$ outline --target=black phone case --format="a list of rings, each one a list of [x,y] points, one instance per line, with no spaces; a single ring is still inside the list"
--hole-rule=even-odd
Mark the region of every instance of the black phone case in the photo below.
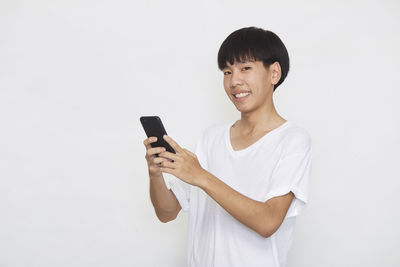
[[[147,136],[148,137],[157,137],[157,141],[152,143],[151,144],[152,147],[165,147],[167,152],[168,151],[172,153],[176,153],[172,147],[163,139],[163,134],[167,134],[161,120],[158,116],[143,116],[139,118],[142,125]],[[158,154],[155,155],[158,156]]]

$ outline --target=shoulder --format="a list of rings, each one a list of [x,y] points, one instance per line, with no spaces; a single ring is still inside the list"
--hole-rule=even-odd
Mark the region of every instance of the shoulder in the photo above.
[[[303,153],[310,150],[312,145],[312,139],[310,133],[304,128],[300,126],[293,122],[289,121],[288,125],[282,132],[281,137],[281,141],[286,154]]]

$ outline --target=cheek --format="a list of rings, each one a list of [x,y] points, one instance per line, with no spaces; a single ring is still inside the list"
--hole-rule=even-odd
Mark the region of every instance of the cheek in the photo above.
[[[229,93],[230,89],[229,82],[227,79],[224,79],[223,84],[224,88],[226,93]]]
[[[262,91],[266,91],[265,90],[268,84],[268,80],[264,77],[260,76],[261,77],[258,77],[252,80],[252,82],[251,82],[255,88],[256,87],[258,90]]]

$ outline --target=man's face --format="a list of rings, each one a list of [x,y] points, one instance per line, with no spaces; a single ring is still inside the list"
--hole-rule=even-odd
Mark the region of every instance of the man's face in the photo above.
[[[273,88],[272,78],[270,68],[266,69],[264,66],[262,61],[255,61],[248,60],[240,62],[236,62],[232,65],[227,61],[227,67],[222,70],[224,74],[224,88],[229,98],[240,112],[250,112],[268,103],[267,99],[272,98]]]

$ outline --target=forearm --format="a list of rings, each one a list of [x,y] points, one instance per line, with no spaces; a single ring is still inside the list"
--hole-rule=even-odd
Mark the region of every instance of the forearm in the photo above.
[[[265,237],[269,237],[272,233],[271,233],[273,217],[271,210],[266,203],[260,202],[249,198],[233,189],[210,173],[205,171],[201,180],[204,181],[198,186],[202,189],[222,207],[236,219],[248,227]]]
[[[180,205],[172,191],[168,189],[166,185],[162,174],[158,176],[153,176],[149,175],[150,179],[150,197],[157,216],[162,222],[167,222],[171,220],[175,219],[180,210]]]

